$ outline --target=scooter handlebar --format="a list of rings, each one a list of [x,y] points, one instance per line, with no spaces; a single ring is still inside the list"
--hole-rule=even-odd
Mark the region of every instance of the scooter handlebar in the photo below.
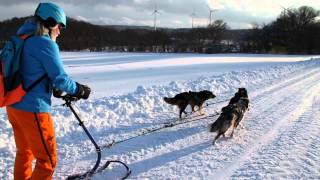
[[[80,99],[76,97],[69,94],[66,94],[66,95],[59,97],[66,101],[70,102],[77,101]]]
[[[76,97],[76,96],[68,94],[65,92],[57,89],[53,89],[53,96],[57,98],[60,98],[66,101],[67,102],[77,101],[80,99]]]

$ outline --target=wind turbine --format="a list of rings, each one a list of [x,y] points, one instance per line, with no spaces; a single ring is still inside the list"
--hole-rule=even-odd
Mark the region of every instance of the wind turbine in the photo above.
[[[192,24],[192,30],[194,26],[194,19],[196,16],[195,9],[193,9],[193,11],[191,15],[189,16],[191,16]]]
[[[152,14],[153,16],[154,14],[154,31],[158,30],[157,29],[156,22],[157,24],[157,14],[161,14],[160,13],[157,8],[157,4],[155,4],[155,8]]]
[[[219,10],[217,9],[211,9],[208,5],[209,11],[209,26],[212,22],[212,16],[213,12],[215,12]]]

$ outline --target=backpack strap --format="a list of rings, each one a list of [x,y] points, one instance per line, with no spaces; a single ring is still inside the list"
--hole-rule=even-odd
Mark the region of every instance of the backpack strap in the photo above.
[[[44,74],[38,79],[34,82],[28,87],[24,89],[27,93],[28,92],[31,90],[43,80],[47,77],[47,74],[46,73]],[[34,34],[25,34],[18,36],[25,41],[30,38],[34,36]],[[21,55],[23,54],[22,52]]]
[[[26,40],[36,35],[33,33],[29,33],[31,34],[24,34],[18,35],[19,37],[25,41]]]
[[[46,73],[44,74],[38,79],[29,86],[30,87],[25,88],[25,91],[28,92],[31,90],[43,80],[47,77],[47,74]]]

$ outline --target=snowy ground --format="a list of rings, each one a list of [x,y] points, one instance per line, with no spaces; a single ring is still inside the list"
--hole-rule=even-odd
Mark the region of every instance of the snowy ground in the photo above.
[[[88,101],[79,101],[74,105],[80,112],[82,118],[99,145],[103,146],[102,156],[103,162],[112,159],[121,160],[128,164],[132,171],[131,179],[320,179],[320,61],[319,57],[299,56],[252,55],[239,55],[151,54],[91,53],[68,53],[62,53],[66,69],[75,80],[89,85],[94,92]],[[164,103],[162,97],[173,96],[177,93],[190,90],[196,91],[205,89],[213,91],[218,97],[207,103],[221,102],[205,107],[208,116],[220,110],[234,94],[238,87],[244,87],[248,89],[251,106],[242,123],[243,128],[236,129],[234,138],[220,138],[214,147],[211,143],[215,134],[207,132],[207,125],[218,117],[204,117],[199,120],[169,128],[117,144],[109,149],[104,146],[114,141],[119,141],[140,134],[142,130],[159,126],[167,122],[175,122],[177,117],[177,109]],[[72,174],[86,171],[94,165],[96,158],[95,150],[68,109],[61,106],[62,100],[54,100],[53,114],[55,121],[59,160],[54,179],[63,179]],[[12,179],[15,147],[11,128],[2,109],[0,116],[0,179]],[[92,179],[117,179],[125,172],[119,165],[97,175]]]

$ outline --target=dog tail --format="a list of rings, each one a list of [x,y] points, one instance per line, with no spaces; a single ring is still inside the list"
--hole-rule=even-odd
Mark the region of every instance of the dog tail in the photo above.
[[[173,105],[175,105],[177,103],[177,99],[176,98],[172,98],[164,97],[163,100],[167,103]]]

